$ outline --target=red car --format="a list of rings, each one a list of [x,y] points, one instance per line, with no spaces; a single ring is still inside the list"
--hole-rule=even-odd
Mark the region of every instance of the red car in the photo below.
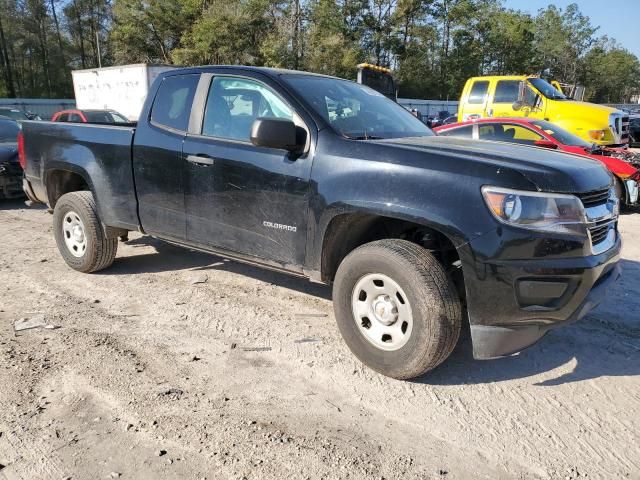
[[[470,121],[440,126],[433,129],[438,135],[447,136],[456,136],[480,140],[499,141],[560,150],[565,152],[587,157],[602,162],[617,179],[616,189],[622,202],[627,205],[637,204],[640,184],[640,156],[622,148],[609,148],[593,145],[569,132],[549,122],[543,120],[523,118],[483,118]]]
[[[88,110],[70,109],[57,112],[52,116],[52,121],[57,122],[86,123],[110,124],[131,123],[128,119],[118,112],[111,110]]]

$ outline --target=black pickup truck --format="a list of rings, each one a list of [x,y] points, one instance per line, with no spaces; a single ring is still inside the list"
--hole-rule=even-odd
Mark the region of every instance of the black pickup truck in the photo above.
[[[221,66],[171,70],[155,81],[137,124],[126,126],[24,122],[21,159],[26,166],[24,188],[30,199],[48,204],[53,211],[54,232],[59,250],[70,267],[82,272],[94,272],[112,265],[120,238],[134,230],[168,241],[333,285],[334,314],[344,339],[357,358],[382,374],[401,379],[417,377],[445,360],[456,344],[463,320],[469,319],[475,358],[485,359],[514,353],[534,343],[551,328],[581,318],[602,300],[605,291],[619,276],[620,237],[617,230],[618,204],[611,176],[599,163],[546,149],[434,136],[430,130],[403,108],[373,90],[346,80],[306,73],[247,67]]]

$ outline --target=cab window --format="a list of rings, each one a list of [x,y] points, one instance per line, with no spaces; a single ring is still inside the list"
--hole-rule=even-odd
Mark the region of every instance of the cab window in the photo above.
[[[194,74],[188,75],[178,75],[165,77],[160,86],[155,98],[151,113],[151,122],[157,125],[166,127],[180,131],[186,131],[188,126],[189,119],[191,111],[191,107],[200,75]]]
[[[468,103],[471,104],[483,104],[488,91],[489,83],[488,81],[475,81],[473,85],[469,94]]]
[[[473,132],[473,125],[469,125],[463,127],[455,128],[444,131],[438,132],[438,136],[450,136],[457,137],[472,138]]]
[[[517,80],[502,80],[497,82],[497,84],[494,96],[494,103],[509,103],[511,104],[517,101],[519,96],[519,91],[521,82]]]
[[[289,107],[274,91],[260,83],[247,79],[228,77],[216,77],[211,84],[206,105],[202,131],[203,135],[229,139],[249,142],[251,129],[254,121],[260,117],[270,117],[293,120],[293,112]]]

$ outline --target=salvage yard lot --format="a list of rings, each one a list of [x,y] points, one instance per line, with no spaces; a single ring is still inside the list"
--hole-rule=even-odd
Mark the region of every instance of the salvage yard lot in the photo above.
[[[137,234],[121,246],[112,269],[88,276],[69,270],[58,253],[51,231],[51,216],[42,209],[27,209],[19,202],[0,202],[0,479],[189,479],[376,478],[449,479],[640,478],[640,213],[625,213],[619,222],[623,238],[623,277],[600,307],[581,322],[553,332],[517,357],[483,362],[473,361],[467,332],[450,358],[432,373],[415,382],[400,382],[375,374],[357,362],[342,341],[334,321],[329,289],[287,276],[177,248]],[[39,319],[56,328],[14,332],[14,323],[22,318]]]

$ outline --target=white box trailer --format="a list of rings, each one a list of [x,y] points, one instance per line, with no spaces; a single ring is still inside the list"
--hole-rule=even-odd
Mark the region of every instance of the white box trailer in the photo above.
[[[132,121],[137,121],[150,86],[159,74],[176,67],[168,65],[140,64],[127,65],[88,69],[72,71],[73,83],[77,109],[105,109],[114,110],[122,114]]]

